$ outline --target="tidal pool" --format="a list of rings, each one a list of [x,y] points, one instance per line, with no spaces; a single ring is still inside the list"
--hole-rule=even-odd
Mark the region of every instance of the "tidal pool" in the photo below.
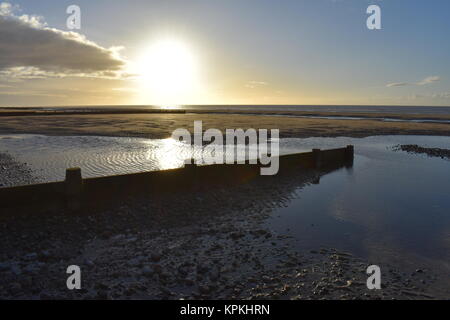
[[[450,137],[412,136],[380,136],[360,139],[344,138],[317,138],[303,139],[302,145],[326,148],[349,144],[355,144],[355,156],[353,168],[347,169],[340,169],[323,176],[319,183],[297,190],[287,207],[276,209],[267,223],[271,228],[280,233],[292,235],[298,248],[302,250],[316,249],[320,247],[334,247],[367,259],[373,264],[394,266],[403,271],[410,271],[420,269],[432,269],[443,275],[448,286],[450,277],[450,160],[391,150],[396,144],[418,144],[425,147],[436,147],[450,149]]]

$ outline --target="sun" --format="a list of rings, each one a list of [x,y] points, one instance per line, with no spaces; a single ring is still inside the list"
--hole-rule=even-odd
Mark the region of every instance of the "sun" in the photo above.
[[[141,56],[138,60],[136,70],[139,75],[139,80],[143,99],[155,104],[165,105],[170,104],[181,104],[190,99],[199,86],[199,80],[198,63],[192,49],[185,43],[179,40],[173,39],[162,39],[154,42],[146,48]]]

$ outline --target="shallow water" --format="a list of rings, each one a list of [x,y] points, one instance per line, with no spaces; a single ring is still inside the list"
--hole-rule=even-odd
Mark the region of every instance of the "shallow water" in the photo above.
[[[93,177],[174,168],[182,166],[184,158],[189,158],[191,149],[182,144],[170,139],[154,139],[154,140],[139,138],[82,136],[55,136],[33,135],[1,135],[0,140],[0,152],[5,151],[12,155],[20,161],[25,162],[31,167],[41,182],[64,180],[66,168],[75,167],[81,167],[83,177]]]
[[[313,148],[329,149],[353,144],[355,148],[354,166],[349,169],[340,169],[322,177],[320,183],[296,190],[286,207],[275,209],[272,216],[267,222],[268,226],[279,233],[292,235],[300,249],[316,249],[321,246],[338,248],[369,259],[373,263],[381,266],[385,263],[407,269],[430,268],[450,274],[450,161],[426,156],[393,151],[392,147],[398,144],[417,144],[421,146],[450,149],[450,137],[412,136],[376,136],[364,138],[289,138],[280,140],[280,154],[309,151]],[[80,166],[85,177],[182,167],[184,160],[192,156],[191,147],[170,139],[158,139],[72,136],[68,137],[32,135],[2,135],[0,139],[0,152],[6,151],[29,165],[39,176],[42,181],[63,180],[66,167]],[[194,151],[194,157],[198,157],[202,149],[198,148]]]
[[[31,167],[41,182],[59,181],[64,179],[66,168],[75,167],[81,167],[83,177],[93,177],[168,169],[182,167],[185,161],[190,158],[199,159],[208,153],[203,153],[204,148],[195,146],[194,149],[184,143],[171,139],[156,139],[117,137],[83,136],[52,136],[19,134],[21,135],[0,135],[0,152],[6,152],[12,155],[20,161]],[[301,151],[311,151],[287,140],[282,140],[280,147],[280,154],[294,153]],[[238,145],[237,152],[245,155],[248,150],[258,150],[255,146]]]
[[[303,139],[303,146],[316,146],[324,149],[339,145],[354,144],[356,153],[353,167],[349,169],[340,169],[322,177],[320,183],[296,191],[294,198],[286,208],[277,209],[268,223],[271,228],[278,232],[292,235],[300,249],[316,249],[321,246],[338,248],[368,259],[374,264],[396,266],[401,270],[432,269],[441,273],[448,284],[450,272],[450,161],[438,158],[430,158],[423,154],[419,155],[392,151],[391,147],[397,144],[417,144],[428,147],[437,147],[450,149],[450,137],[393,136],[358,138],[317,138]]]

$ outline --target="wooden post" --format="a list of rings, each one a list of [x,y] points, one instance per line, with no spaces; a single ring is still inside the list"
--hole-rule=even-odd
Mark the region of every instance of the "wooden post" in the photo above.
[[[185,162],[184,167],[187,168],[195,168],[196,166],[195,160],[196,159],[192,158],[188,160],[185,160]]]
[[[347,145],[346,148],[346,159],[348,160],[352,160],[354,156],[354,146],[352,145]]]
[[[68,168],[66,171],[65,183],[66,193],[66,197],[67,205],[70,210],[78,210],[81,208],[82,196],[83,186],[83,182],[80,168]]]
[[[321,154],[321,150],[319,149],[312,149],[313,155],[313,157],[314,167],[318,169],[319,168],[321,167],[322,163]]]
[[[320,180],[321,176],[319,175],[318,175],[312,180],[312,184],[320,184]]]
[[[353,158],[354,152],[354,146],[352,145],[347,145],[346,148],[347,156],[351,158],[352,156]]]
[[[348,145],[346,146],[345,157],[346,163],[346,167],[351,167],[353,166],[354,152],[354,146],[352,145]]]

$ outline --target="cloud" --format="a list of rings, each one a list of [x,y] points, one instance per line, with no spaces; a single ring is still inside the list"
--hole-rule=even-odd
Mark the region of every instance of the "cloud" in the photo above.
[[[421,85],[432,84],[432,83],[440,81],[442,79],[438,76],[430,76],[417,83],[417,85]]]
[[[262,81],[249,81],[245,86],[245,87],[250,88],[255,88],[263,86],[265,86],[269,83]]]
[[[49,93],[42,92],[28,91],[10,91],[6,92],[0,92],[0,96],[23,96],[42,97],[52,97],[63,98],[67,97],[66,95]]]
[[[444,92],[442,93],[435,93],[431,95],[432,98],[439,99],[450,99],[450,92]]]
[[[0,4],[0,15],[11,15],[14,9],[13,6],[9,3],[3,2],[1,3]]]
[[[120,87],[118,88],[112,88],[112,91],[123,92],[139,92],[139,89],[135,88]]]
[[[422,94],[415,93],[407,97],[409,99],[443,99],[445,100],[450,99],[450,92],[439,92],[441,93]]]
[[[118,54],[122,47],[105,48],[89,40],[84,36],[78,33],[64,31],[48,27],[42,17],[26,15],[18,16],[14,14],[16,7],[4,2],[0,4],[0,75],[20,79],[48,77],[81,76],[117,77],[126,63]]]
[[[397,83],[390,83],[385,86],[388,87],[396,87],[405,86],[409,85],[409,83],[403,82],[399,82]]]
[[[421,86],[434,83],[439,81],[442,79],[438,76],[430,76],[420,81],[415,83],[401,82],[390,83],[386,84],[386,87],[399,87],[413,85]]]

